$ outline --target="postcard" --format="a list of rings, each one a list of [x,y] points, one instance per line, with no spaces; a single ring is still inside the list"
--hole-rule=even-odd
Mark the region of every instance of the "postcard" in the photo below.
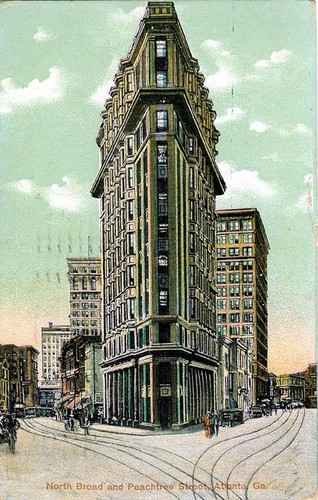
[[[134,0],[17,1],[0,1],[1,44],[0,95],[1,148],[0,413],[0,500],[86,499],[143,499],[306,500],[317,498],[316,432],[317,392],[315,347],[317,262],[316,161],[316,2],[312,0],[186,0],[141,2]]]

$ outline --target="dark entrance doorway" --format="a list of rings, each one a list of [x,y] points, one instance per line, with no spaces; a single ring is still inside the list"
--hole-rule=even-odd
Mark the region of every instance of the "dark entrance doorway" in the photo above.
[[[167,362],[159,363],[158,369],[159,389],[159,414],[160,424],[163,429],[171,428],[172,418],[172,413],[171,390],[171,363]]]

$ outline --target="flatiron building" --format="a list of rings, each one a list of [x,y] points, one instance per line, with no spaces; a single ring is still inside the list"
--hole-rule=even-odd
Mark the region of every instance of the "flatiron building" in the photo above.
[[[215,281],[215,196],[223,194],[226,186],[215,162],[216,150],[219,134],[214,125],[216,115],[196,59],[192,55],[172,2],[149,2],[127,56],[121,60],[101,116],[102,120],[97,138],[100,154],[99,170],[91,188],[92,195],[100,200],[100,218],[102,281],[102,307],[104,407],[106,421],[126,425],[156,428],[178,428],[201,420],[206,411],[218,407],[218,371],[219,361],[215,317],[216,290]]]

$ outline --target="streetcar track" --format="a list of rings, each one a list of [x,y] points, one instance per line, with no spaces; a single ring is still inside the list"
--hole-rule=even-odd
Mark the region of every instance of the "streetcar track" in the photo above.
[[[248,500],[248,497],[247,493],[253,478],[259,471],[262,468],[267,464],[274,459],[289,447],[296,438],[298,435],[303,425],[303,424],[305,417],[305,413],[306,411],[304,407],[304,410],[301,423],[295,435],[291,441],[280,451],[275,454],[268,460],[263,464],[256,469],[256,470],[250,478],[247,484],[247,488],[245,492],[245,500]]]
[[[274,432],[284,426],[291,416],[291,414],[289,414],[286,420],[282,420],[284,421],[278,426],[274,429],[267,433],[249,438],[238,443],[237,443],[226,450],[221,454],[213,465],[210,475],[211,480],[211,484],[212,490],[216,499],[216,494],[221,500],[225,500],[223,496],[214,491],[216,490],[215,489],[213,485],[213,478],[217,479],[217,481],[220,481],[214,474],[214,471],[217,465],[226,454],[239,446],[243,445],[248,442],[253,441],[262,437],[266,435],[266,436]],[[233,492],[239,499],[241,498],[237,493]],[[225,482],[221,481],[221,482],[225,484],[226,484],[227,486],[228,482]],[[284,415],[283,413],[282,416]]]
[[[203,499],[203,498],[195,489],[195,483],[200,484],[206,487],[209,491],[213,492],[212,488],[202,481],[194,477],[194,473],[189,473],[179,468],[180,467],[172,466],[180,472],[190,477],[192,484],[193,492],[195,492],[196,496]],[[257,433],[269,427],[280,420],[283,415],[281,415],[268,425],[256,430],[249,433],[244,433],[243,436],[246,436],[252,434]],[[169,453],[175,457],[181,458],[183,460],[189,462],[193,466],[193,462],[177,454],[165,449],[155,447],[157,448],[151,448],[155,451],[160,450],[165,453]],[[141,450],[131,445],[123,445],[116,442],[116,446],[120,447],[126,447],[130,449],[132,448],[139,452],[145,454],[144,449]],[[224,439],[211,446],[215,446],[229,440],[233,440],[242,436],[235,436],[233,437]],[[207,470],[196,463],[196,469],[201,471],[206,474],[210,474]],[[167,462],[161,458],[156,455],[148,454],[152,457],[167,464]],[[38,425],[50,430],[52,429],[40,422]],[[106,441],[107,437],[94,435],[95,437],[103,437]],[[74,435],[71,433],[70,438],[76,439]],[[77,438],[81,441],[86,441],[85,439]],[[96,441],[95,444],[102,445]],[[170,466],[172,465],[169,461],[168,464]],[[63,432],[62,430],[58,430],[58,432]]]
[[[176,457],[188,463],[192,466],[195,464],[190,460],[183,457],[182,456],[160,447],[150,447],[146,449],[154,450],[152,451],[155,452],[159,450],[165,453],[168,453],[174,457]],[[180,472],[187,476],[192,480],[193,478],[191,472],[187,472],[184,470],[176,466],[171,464],[171,462],[167,462],[157,455],[153,455],[149,453],[146,454],[151,456],[157,460],[163,462],[171,467],[172,466]],[[139,452],[145,454],[144,448],[140,449],[132,445],[124,445],[119,443],[115,443],[116,446],[125,448],[134,449]],[[200,480],[195,478],[195,482],[204,486],[211,491],[211,488],[204,482]],[[208,474],[208,471],[202,467],[197,466],[197,470],[202,472]],[[37,423],[38,425],[50,430],[52,429],[38,421]],[[93,436],[98,438],[98,439],[102,438],[106,440],[108,439],[108,437],[92,435]],[[68,437],[76,439],[73,433]],[[98,440],[95,444],[101,445],[104,443],[98,443]],[[201,498],[204,498],[198,493],[196,494]],[[105,444],[109,445],[108,441],[104,441]],[[84,439],[78,438],[82,441],[87,441]],[[178,482],[185,484],[182,480]],[[63,432],[62,430],[58,430],[58,432]]]
[[[269,424],[264,426],[260,429],[257,429],[253,431],[244,433],[237,436],[233,436],[219,441],[216,443],[214,443],[204,450],[198,458],[194,465],[192,475],[192,485],[194,484],[195,472],[196,468],[198,467],[206,472],[203,468],[198,465],[198,463],[206,453],[207,453],[213,448],[228,441],[233,441],[233,439],[236,439],[244,437],[261,432],[261,431],[270,427],[280,420],[283,416],[283,412],[281,415]],[[222,499],[223,499],[223,497],[213,490],[213,486],[212,484],[212,489],[210,488],[213,493],[215,497],[218,496]],[[197,494],[195,490],[193,490],[193,495],[195,500]]]
[[[229,484],[229,479],[233,471],[237,466],[256,454],[272,446],[289,432],[291,431],[293,427],[298,421],[299,413],[299,409],[297,415],[291,427],[274,441],[267,446],[262,449],[252,454],[236,463],[230,472],[225,482],[221,481],[225,485]],[[211,479],[213,490],[214,497],[218,496],[221,500],[225,500],[229,499],[229,493],[231,493],[240,500],[244,500],[232,489],[226,491],[226,497],[224,497],[215,491],[215,489],[213,486],[213,476],[217,481],[221,480],[212,474],[216,464],[229,450],[234,448],[233,446],[222,454],[214,465],[211,472]],[[287,423],[292,415],[290,413],[288,417],[276,430],[283,426],[286,422]],[[247,486],[250,487],[251,481],[257,471],[251,476]],[[259,467],[261,468],[269,462],[274,457],[272,457]],[[296,434],[299,432],[306,414],[303,414],[302,422]],[[293,440],[289,443],[282,449],[280,453],[286,449],[290,444]],[[251,440],[245,440],[244,442],[237,444],[243,444]],[[244,499],[248,500],[247,495]],[[245,489],[245,495],[248,494]]]
[[[161,484],[163,483],[141,472],[137,469],[128,465],[125,463],[106,454],[97,451],[89,447],[82,446],[73,442],[74,440],[87,442],[86,440],[73,436],[68,436],[69,439],[66,439],[59,436],[49,435],[43,431],[39,431],[30,424],[25,425],[34,431],[32,432],[44,438],[51,439],[55,439],[86,450],[91,452],[102,456],[126,466],[128,468],[146,477],[156,484]],[[167,472],[163,471],[157,466],[131,453],[125,451],[119,450],[123,453],[133,458],[146,463],[150,466],[164,474],[178,483],[186,484],[184,482],[179,480],[178,478]],[[174,466],[176,469],[186,475],[190,476],[190,474],[179,468]],[[173,496],[179,499],[180,497],[176,495],[169,490],[164,490]],[[94,442],[95,446],[104,446],[104,443]],[[112,444],[111,443],[111,447],[116,451],[117,447]],[[23,430],[32,434],[31,430],[27,430],[22,427]],[[143,449],[137,451],[144,453]],[[131,449],[130,445],[125,447]],[[171,466],[171,463],[165,462]],[[159,457],[152,456],[156,459]],[[204,498],[202,497],[199,495],[200,498]]]
[[[104,446],[106,445],[111,446],[116,449],[115,447],[132,449],[140,453],[145,454],[153,458],[158,461],[162,462],[170,467],[174,467],[177,471],[187,476],[191,479],[191,473],[179,468],[179,467],[165,460],[159,456],[155,454],[149,453],[145,452],[145,448],[138,448],[130,444],[113,443],[109,443],[106,441],[102,442],[94,441],[94,444],[98,446]],[[68,437],[73,440],[78,440],[82,442],[87,442],[87,440],[71,433]],[[193,465],[193,462],[188,459],[186,459],[180,455],[170,452],[174,457],[177,457]],[[154,453],[158,450],[162,451],[166,453],[169,451],[162,448],[153,448],[151,447],[147,449],[152,449]],[[31,428],[39,432],[45,432],[38,429],[34,426],[30,425]],[[49,428],[43,424],[37,422],[37,424],[44,427],[47,429]],[[196,482],[203,484],[208,488],[210,487],[204,483],[199,480]],[[208,473],[208,471],[204,469],[200,468],[204,473]],[[143,460],[138,457],[135,456],[136,459]],[[179,480],[179,483],[185,483]],[[127,451],[120,450],[124,453]],[[106,437],[103,439],[107,440],[108,438]],[[148,465],[152,465],[149,461]],[[63,432],[62,430],[58,432]],[[48,436],[50,434],[47,432]],[[99,440],[101,438],[98,436]]]
[[[292,430],[295,424],[297,424],[300,414],[299,409],[297,412],[296,419],[293,421],[291,426],[287,428],[288,429],[276,439],[269,444],[260,449],[255,452],[252,453],[246,457],[235,464],[228,475],[225,484],[229,484],[231,475],[234,471],[241,463],[245,462],[251,458],[276,444],[279,441]],[[226,490],[226,496],[227,500],[229,500],[229,492],[230,491]],[[240,496],[239,499],[243,500]],[[289,419],[287,419],[286,422],[287,423]],[[287,445],[283,450],[284,449],[289,446]],[[212,477],[212,482],[213,480],[213,475]],[[268,461],[264,462],[267,463]]]

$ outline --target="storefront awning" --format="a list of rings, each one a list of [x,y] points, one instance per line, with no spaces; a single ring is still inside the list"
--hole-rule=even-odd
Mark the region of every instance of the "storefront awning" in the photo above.
[[[71,395],[69,394],[64,396],[55,402],[55,407],[59,408],[63,406],[67,402],[74,399],[74,395]]]

